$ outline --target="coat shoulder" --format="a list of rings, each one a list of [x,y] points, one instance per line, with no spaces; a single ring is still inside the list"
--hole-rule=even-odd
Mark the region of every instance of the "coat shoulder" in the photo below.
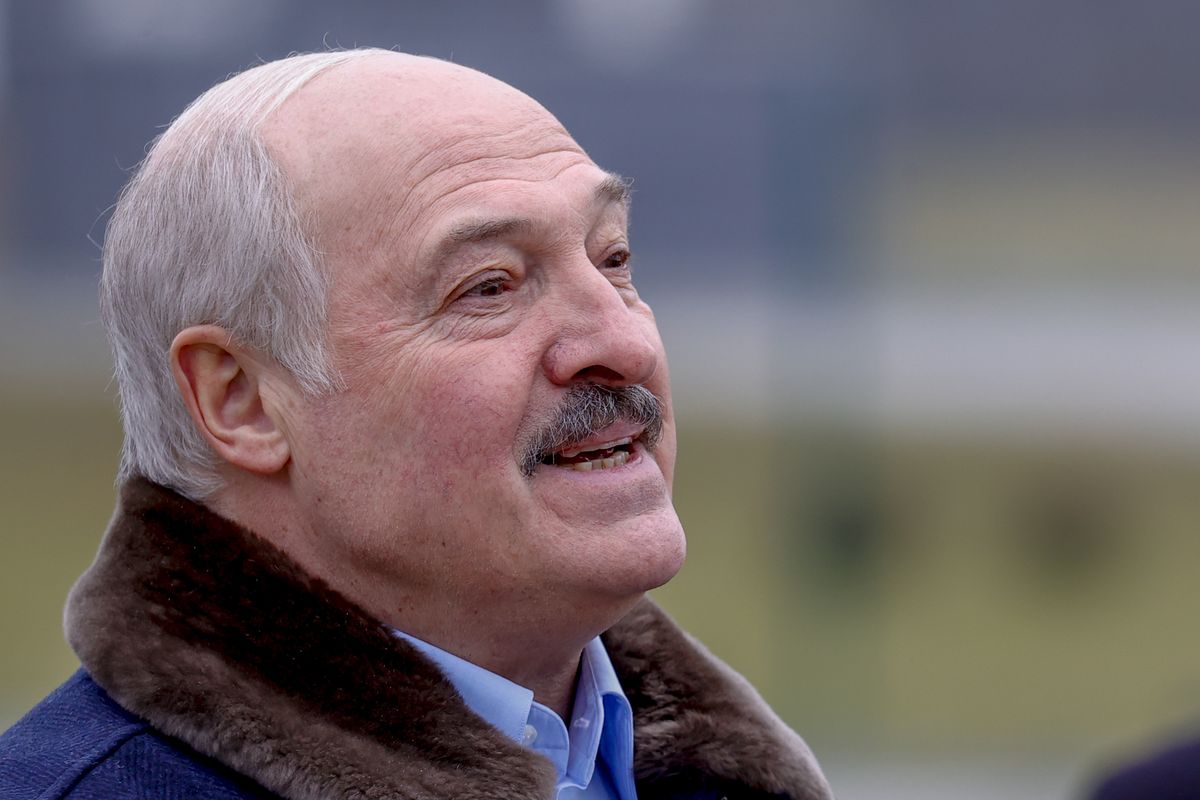
[[[1094,800],[1140,800],[1144,798],[1154,798],[1158,800],[1200,800],[1200,737],[1175,744],[1137,763],[1130,765],[1111,775],[1089,796]]]
[[[139,797],[185,798],[202,797],[218,800],[256,800],[273,797],[260,788],[151,728],[147,723],[121,708],[81,669],[0,737],[0,796],[8,800],[114,800]]]

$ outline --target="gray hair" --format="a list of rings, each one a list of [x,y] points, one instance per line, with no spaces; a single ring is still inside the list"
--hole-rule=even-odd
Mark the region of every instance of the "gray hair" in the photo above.
[[[317,395],[339,387],[326,346],[326,276],[293,201],[287,179],[269,153],[259,131],[267,117],[302,86],[327,69],[382,51],[365,49],[294,56],[249,69],[202,94],[159,136],[118,200],[106,232],[100,293],[102,315],[112,348],[125,435],[119,474],[121,480],[137,473],[199,501],[221,488],[217,458],[193,423],[176,386],[169,363],[169,348],[175,336],[190,325],[213,324],[225,328],[234,340],[264,352],[289,371],[304,391]]]

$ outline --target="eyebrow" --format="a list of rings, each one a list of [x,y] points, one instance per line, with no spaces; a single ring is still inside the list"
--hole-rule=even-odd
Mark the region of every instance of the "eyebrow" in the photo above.
[[[599,201],[605,201],[621,205],[628,208],[631,203],[632,197],[631,187],[632,180],[614,173],[607,173],[606,178],[596,187],[595,198]]]
[[[491,240],[504,237],[516,232],[530,230],[533,226],[533,221],[526,217],[509,217],[497,219],[469,220],[456,225],[449,233],[446,241],[452,246]]]
[[[529,231],[535,226],[533,220],[527,217],[507,217],[495,219],[467,220],[455,226],[448,234],[442,251],[466,244],[484,242],[506,237],[514,233]],[[631,181],[614,173],[607,173],[605,177],[597,186],[593,195],[597,201],[621,206],[628,208],[631,202]]]

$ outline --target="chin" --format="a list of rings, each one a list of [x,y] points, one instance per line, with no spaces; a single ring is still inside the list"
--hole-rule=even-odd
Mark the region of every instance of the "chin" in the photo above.
[[[660,587],[672,579],[683,567],[686,557],[686,539],[682,526],[677,517],[672,514],[673,524],[667,531],[663,532],[659,548],[654,559],[647,560],[655,566],[654,573],[645,577],[647,585],[644,591]]]
[[[667,509],[647,519],[639,519],[636,532],[625,531],[616,563],[609,564],[607,586],[612,594],[637,597],[670,581],[682,568],[686,555],[686,540],[682,526],[673,509]]]

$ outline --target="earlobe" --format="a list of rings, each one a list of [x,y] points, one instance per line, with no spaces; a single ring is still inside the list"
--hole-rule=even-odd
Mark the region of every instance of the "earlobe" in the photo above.
[[[255,355],[233,343],[227,331],[219,327],[206,325],[188,328],[177,335],[170,349],[171,366],[176,383],[194,424],[218,456],[233,465],[252,472],[267,474],[280,471],[290,459],[290,443],[264,396],[263,381],[270,378],[267,368]]]

